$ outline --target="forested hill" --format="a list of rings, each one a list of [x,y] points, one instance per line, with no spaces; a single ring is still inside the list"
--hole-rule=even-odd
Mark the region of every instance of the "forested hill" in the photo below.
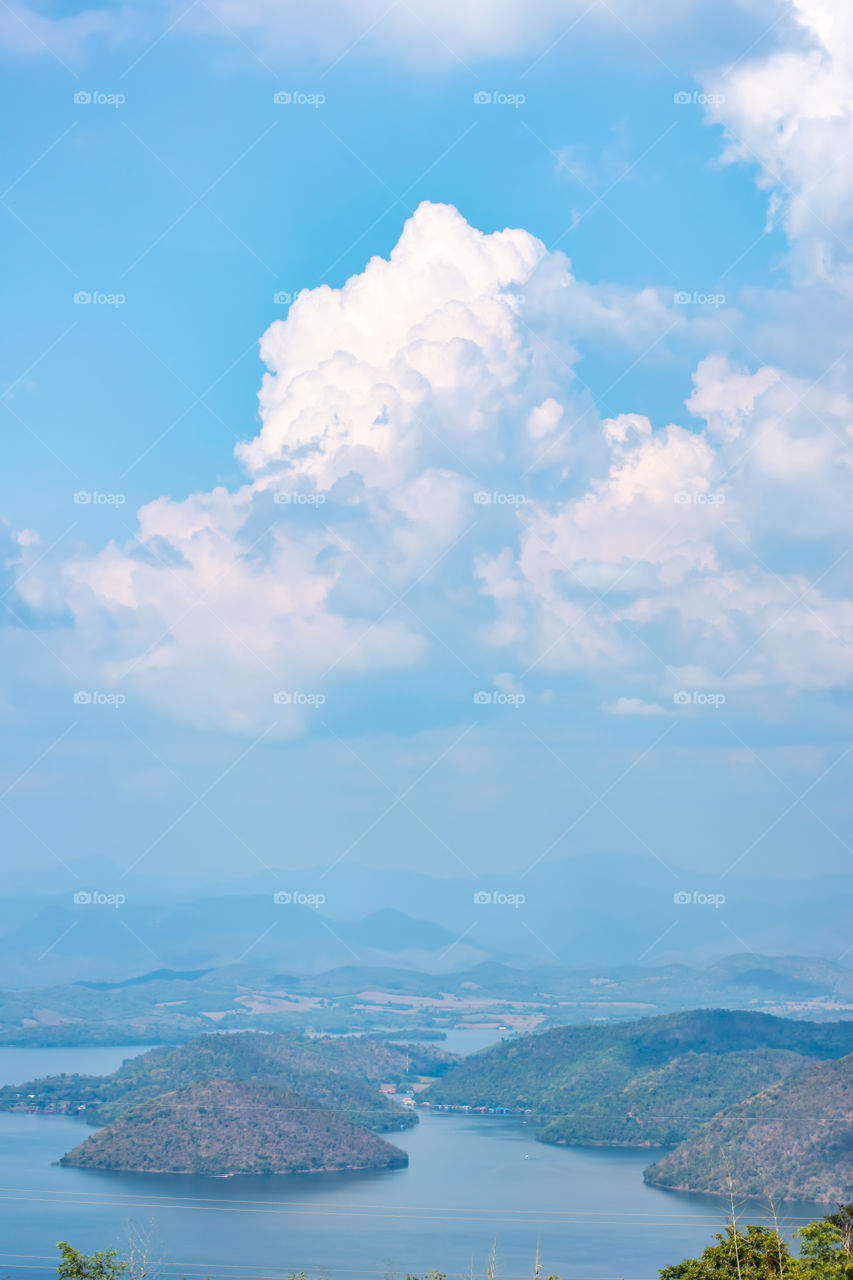
[[[74,1112],[82,1110],[91,1124],[107,1124],[122,1114],[129,1106],[181,1087],[217,1079],[272,1081],[320,1104],[337,1108],[353,1122],[378,1130],[403,1128],[416,1122],[415,1115],[379,1095],[379,1082],[411,1083],[446,1071],[456,1060],[448,1054],[422,1046],[402,1046],[366,1038],[309,1038],[293,1035],[248,1032],[228,1034],[207,1033],[179,1046],[157,1048],[127,1061],[109,1077],[63,1075],[0,1088],[0,1108]]]
[[[424,1097],[436,1104],[531,1110],[540,1122],[540,1140],[581,1144],[635,1145],[667,1145],[684,1139],[710,1117],[812,1063],[853,1053],[853,1023],[807,1023],[758,1013],[702,1010],[627,1023],[561,1028],[518,1039],[474,1055],[430,1088]]]
[[[646,1181],[656,1186],[726,1195],[731,1181],[737,1195],[769,1197],[776,1200],[797,1199],[830,1203],[849,1198],[853,1187],[853,1054],[836,1061],[812,1064],[716,1117],[645,1173]]]
[[[395,1167],[407,1163],[404,1153],[376,1136],[377,1131],[401,1130],[417,1122],[416,1112],[380,1094],[379,1082],[417,1083],[449,1068],[456,1061],[447,1054],[423,1047],[394,1045],[370,1039],[311,1039],[293,1035],[248,1032],[229,1034],[205,1034],[181,1046],[157,1048],[130,1060],[108,1077],[62,1075],[0,1090],[0,1108],[81,1114],[92,1124],[107,1126],[65,1156],[63,1163],[100,1168],[202,1173],[283,1172]]]
[[[325,1172],[355,1169],[403,1167],[408,1163],[405,1153],[362,1126],[353,1124],[342,1115],[274,1084],[222,1079],[184,1087],[133,1106],[66,1155],[60,1163],[79,1167],[159,1173],[208,1175]]]

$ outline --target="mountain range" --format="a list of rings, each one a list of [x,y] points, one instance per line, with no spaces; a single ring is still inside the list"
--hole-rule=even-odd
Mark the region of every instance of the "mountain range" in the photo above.
[[[389,1034],[410,1039],[439,1039],[449,1031],[473,1027],[492,1031],[495,1041],[503,1034],[592,1021],[614,1022],[697,1007],[743,1009],[828,1021],[853,1012],[853,971],[842,964],[809,957],[769,957],[744,954],[730,956],[702,968],[680,965],[571,968],[560,966],[520,967],[489,961],[460,972],[436,974],[386,967],[343,966],[317,975],[288,974],[246,964],[219,969],[182,970],[157,969],[122,980],[85,980],[61,986],[0,991],[0,1045],[178,1044],[210,1029]]]
[[[91,858],[61,892],[17,879],[0,905],[0,985],[42,985],[71,980],[115,980],[134,976],[155,965],[180,970],[248,963],[295,973],[316,973],[343,965],[389,966],[441,973],[460,971],[488,959],[519,965],[707,964],[731,952],[734,937],[747,949],[763,954],[841,955],[847,947],[847,924],[853,904],[853,878],[843,875],[806,880],[758,879],[668,869],[651,858],[615,854],[547,860],[520,874],[440,877],[420,872],[379,870],[350,864],[310,871],[273,870],[236,882],[167,881],[123,870],[106,858]]]

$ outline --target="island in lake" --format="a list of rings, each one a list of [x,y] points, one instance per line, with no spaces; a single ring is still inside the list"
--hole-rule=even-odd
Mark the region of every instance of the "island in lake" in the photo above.
[[[408,1155],[378,1134],[404,1129],[418,1122],[414,1107],[381,1091],[399,1087],[409,1095],[451,1067],[456,1060],[441,1051],[362,1038],[347,1040],[249,1032],[233,1034],[206,1034],[177,1047],[160,1047],[125,1063],[107,1077],[64,1075],[0,1089],[0,1108],[79,1115],[100,1129],[61,1159],[63,1165],[125,1171],[213,1175],[324,1172],[405,1167]]]
[[[339,1114],[283,1087],[236,1080],[216,1080],[171,1091],[127,1110],[119,1118],[85,1140],[62,1158],[62,1165],[125,1171],[206,1175],[299,1173],[404,1167],[409,1161],[405,1153],[364,1126],[356,1125]]]

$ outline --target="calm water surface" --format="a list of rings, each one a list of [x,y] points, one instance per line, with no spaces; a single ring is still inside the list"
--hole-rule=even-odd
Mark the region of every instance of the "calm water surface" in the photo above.
[[[537,1244],[545,1270],[571,1280],[654,1280],[663,1265],[700,1252],[724,1218],[722,1205],[706,1197],[687,1197],[645,1187],[641,1175],[648,1153],[548,1147],[533,1141],[532,1127],[519,1119],[422,1113],[420,1126],[393,1139],[411,1155],[409,1169],[357,1174],[221,1179],[112,1173],[61,1168],[51,1163],[92,1131],[82,1121],[66,1117],[9,1113],[0,1115],[0,1275],[27,1280],[55,1274],[55,1242],[65,1238],[86,1251],[126,1243],[130,1223],[152,1233],[162,1276],[217,1277],[221,1280],[275,1280],[295,1269],[340,1280],[382,1280],[436,1268],[452,1277],[484,1273],[489,1250],[496,1241],[498,1280],[520,1280],[531,1275]],[[64,1063],[37,1061],[35,1071],[109,1070],[135,1049],[28,1051],[31,1063],[44,1053],[63,1054]],[[25,1051],[1,1050],[0,1078],[14,1080],[21,1070],[5,1056]],[[820,1215],[820,1206],[787,1206],[788,1222]],[[114,1054],[83,1067],[81,1055]]]

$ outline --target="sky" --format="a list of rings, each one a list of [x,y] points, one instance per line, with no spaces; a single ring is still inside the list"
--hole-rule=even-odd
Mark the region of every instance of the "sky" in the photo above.
[[[308,8],[265,0],[23,5],[10,0],[0,14],[4,121],[2,423],[2,844],[7,871],[66,893],[93,856],[113,861],[125,886],[138,874],[228,881],[271,868],[363,864],[452,876],[519,872],[544,859],[618,853],[706,873],[794,878],[849,872],[850,707],[853,672],[851,290],[853,286],[853,13],[835,0],[685,0],[675,12],[638,0],[540,2],[332,0]]]

